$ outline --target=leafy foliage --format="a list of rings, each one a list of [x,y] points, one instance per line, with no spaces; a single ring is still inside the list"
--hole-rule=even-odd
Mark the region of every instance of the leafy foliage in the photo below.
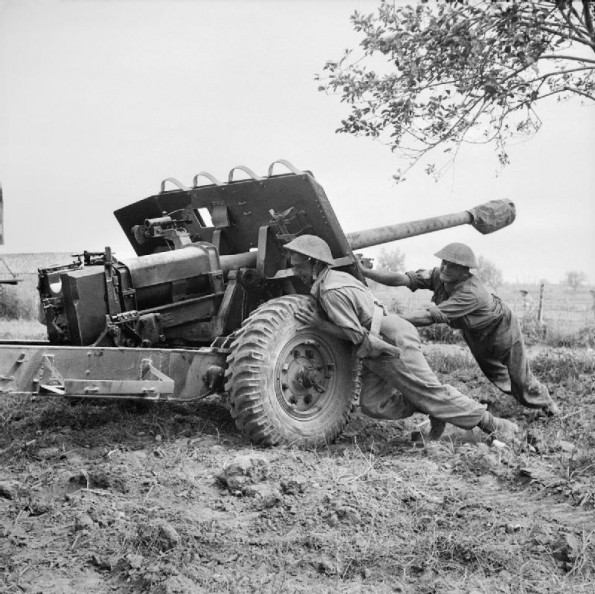
[[[389,250],[385,248],[382,248],[377,259],[377,263],[376,268],[379,270],[391,272],[403,272],[405,269],[405,255],[400,248],[396,248]]]
[[[595,31],[593,26],[595,3],[585,0],[574,2],[567,0],[510,0],[505,2],[462,0],[408,5],[382,0],[376,14],[354,13],[351,18],[354,29],[364,37],[359,41],[364,54],[358,56],[348,49],[340,60],[326,62],[319,90],[339,95],[352,109],[337,131],[376,138],[386,142],[396,154],[409,160],[411,166],[436,147],[444,149],[440,168],[431,162],[425,170],[438,176],[454,158],[461,143],[495,143],[500,165],[509,163],[505,145],[512,137],[530,135],[539,129],[541,122],[534,108],[536,103],[547,97],[567,98],[573,95],[595,101]]]
[[[587,276],[584,271],[579,271],[573,270],[565,273],[565,283],[569,286],[575,291],[587,281]]]
[[[503,277],[502,272],[493,262],[482,256],[478,256],[478,266],[476,270],[476,273],[479,279],[485,284],[496,290],[503,284]]]

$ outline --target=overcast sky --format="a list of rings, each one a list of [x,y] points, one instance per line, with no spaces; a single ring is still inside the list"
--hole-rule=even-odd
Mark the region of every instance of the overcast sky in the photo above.
[[[337,98],[320,93],[314,78],[327,60],[339,58],[343,50],[358,43],[348,18],[356,8],[371,13],[379,2],[373,0],[0,0],[0,181],[3,187],[5,243],[0,253],[99,250],[108,245],[122,258],[134,255],[112,214],[115,209],[158,192],[163,178],[173,177],[190,186],[194,175],[203,169],[224,180],[233,166],[246,165],[262,176],[273,161],[284,157],[300,169],[310,169],[324,188],[346,232],[463,210],[491,199],[508,197],[517,204],[518,219],[511,227],[486,237],[467,227],[399,242],[409,269],[436,265],[433,253],[449,241],[463,241],[502,269],[505,279],[512,282],[561,281],[566,270],[583,270],[595,283],[595,105],[551,104],[541,114],[545,124],[537,136],[510,149],[512,165],[499,173],[493,148],[463,150],[454,169],[437,183],[420,170],[398,186],[391,177],[402,165],[385,146],[368,139],[334,134],[346,111]]]

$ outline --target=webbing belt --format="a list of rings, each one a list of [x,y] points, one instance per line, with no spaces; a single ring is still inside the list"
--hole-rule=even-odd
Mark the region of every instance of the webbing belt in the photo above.
[[[374,301],[374,307],[372,319],[370,329],[370,333],[376,336],[380,336],[380,331],[382,320],[384,316],[384,308],[378,303]]]

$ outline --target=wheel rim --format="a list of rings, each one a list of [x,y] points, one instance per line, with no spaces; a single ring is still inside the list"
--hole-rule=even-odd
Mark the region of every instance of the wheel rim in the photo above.
[[[330,443],[339,435],[348,421],[360,388],[359,373],[360,366],[355,358],[352,345],[333,336],[324,334],[317,328],[304,326],[297,321],[294,314],[299,308],[311,307],[311,301],[306,295],[286,295],[271,300],[253,312],[239,330],[231,347],[225,378],[230,390],[231,413],[240,431],[255,444],[270,445],[285,444],[302,447],[315,447]]]
[[[304,334],[291,339],[281,350],[276,360],[274,369],[275,385],[275,394],[280,405],[287,414],[296,419],[303,420],[314,417],[321,413],[330,400],[337,382],[337,369],[334,355],[328,344],[318,336]]]

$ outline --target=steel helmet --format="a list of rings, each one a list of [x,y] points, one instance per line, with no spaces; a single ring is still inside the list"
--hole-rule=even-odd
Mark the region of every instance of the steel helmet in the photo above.
[[[326,263],[330,265],[335,264],[328,244],[318,236],[306,234],[297,237],[283,247],[286,249],[306,256]]]
[[[433,255],[443,260],[471,268],[477,268],[478,264],[474,253],[469,246],[462,243],[450,243]]]

